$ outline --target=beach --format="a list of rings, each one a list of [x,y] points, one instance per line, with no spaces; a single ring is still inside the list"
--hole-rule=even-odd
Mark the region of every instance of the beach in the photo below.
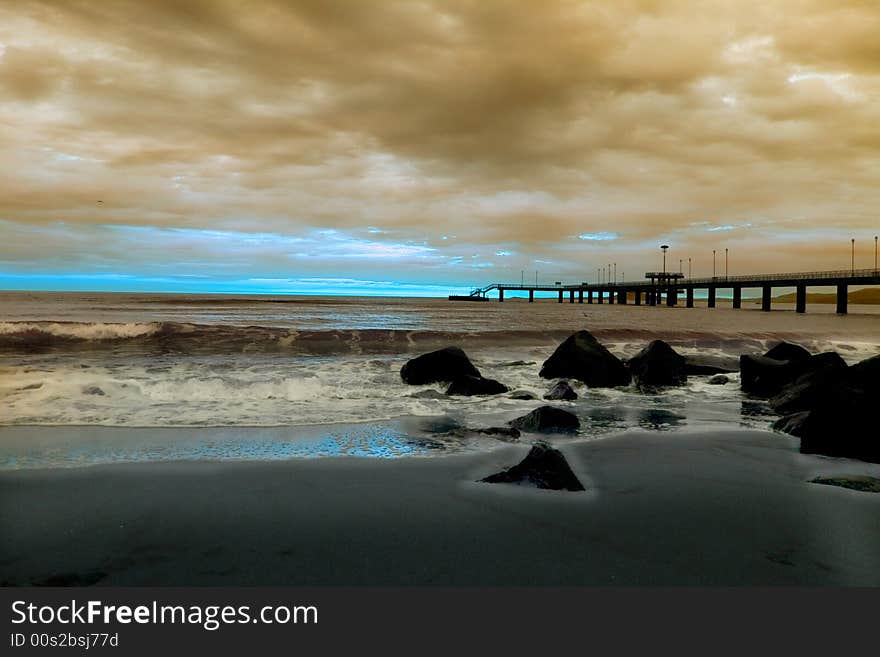
[[[781,339],[797,342],[813,353],[835,350],[849,366],[880,352],[880,316],[873,307],[841,317],[822,309],[804,316],[785,310],[659,308],[522,302],[458,305],[435,299],[304,298],[0,293],[0,345],[0,583],[23,585],[880,585],[880,495],[812,482],[818,477],[880,476],[880,464],[800,453],[800,439],[770,429],[779,417],[766,400],[741,390],[738,356],[761,353]],[[538,370],[567,336],[586,327],[616,358],[630,359],[651,340],[662,339],[687,358],[703,358],[727,371],[727,383],[712,385],[710,372],[691,373],[682,385],[593,387],[571,380],[577,399],[551,402],[579,418],[579,429],[570,435],[480,433],[536,410],[556,379],[541,378]],[[462,346],[483,376],[501,381],[509,392],[475,397],[447,395],[445,383],[407,384],[400,367],[420,354],[449,345]],[[542,440],[559,450],[584,490],[577,492],[479,482],[520,462]]]
[[[481,478],[521,460],[527,447],[505,444],[492,451],[425,458],[378,459],[353,457],[231,462],[159,462],[70,468],[8,470],[0,473],[0,580],[7,584],[192,585],[880,585],[880,496],[809,482],[817,476],[848,474],[880,475],[880,465],[799,454],[796,439],[767,431],[741,430],[663,432],[633,431],[598,441],[554,440],[587,490],[577,493],[475,483]]]

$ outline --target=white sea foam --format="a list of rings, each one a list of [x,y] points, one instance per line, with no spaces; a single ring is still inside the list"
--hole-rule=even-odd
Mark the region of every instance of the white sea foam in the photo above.
[[[156,322],[140,323],[92,323],[70,322],[0,322],[0,335],[6,335],[30,332],[39,332],[58,337],[85,340],[109,340],[141,337],[153,334],[161,328],[161,323]]]

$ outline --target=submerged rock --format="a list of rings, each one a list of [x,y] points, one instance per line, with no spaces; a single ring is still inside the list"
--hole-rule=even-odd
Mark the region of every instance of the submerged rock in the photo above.
[[[565,410],[549,406],[542,406],[525,415],[512,420],[509,425],[523,431],[544,433],[565,432],[575,432],[581,427],[577,416]]]
[[[104,390],[97,386],[89,386],[83,389],[83,394],[90,395],[101,396],[105,396],[106,394]]]
[[[513,427],[490,427],[488,428],[480,429],[476,430],[477,433],[494,436],[500,438],[506,438],[514,440],[518,439],[522,433],[517,428]]]
[[[521,400],[534,400],[538,398],[532,393],[528,391],[522,390],[518,390],[513,392],[509,396],[510,399]]]
[[[448,395],[472,396],[483,395],[494,395],[508,392],[508,387],[495,380],[488,379],[478,376],[465,376],[454,379],[445,392]]]
[[[880,479],[864,475],[840,475],[831,477],[817,477],[810,482],[820,484],[840,487],[863,492],[880,493]]]
[[[707,383],[713,385],[723,385],[729,383],[730,380],[729,377],[724,374],[716,374],[708,379]]]
[[[764,355],[765,358],[770,358],[775,360],[796,361],[805,360],[811,356],[810,352],[802,346],[784,341],[781,341],[769,349]]]
[[[738,359],[736,357],[728,356],[696,354],[684,356],[687,375],[701,375],[734,373],[739,371]]]
[[[544,443],[536,443],[524,459],[518,464],[498,473],[488,476],[480,481],[487,483],[504,483],[533,486],[540,489],[576,491],[585,491],[584,487],[574,474],[561,452]]]
[[[679,354],[667,343],[661,340],[654,340],[627,362],[628,366],[638,386],[672,386],[685,384],[687,378],[685,358]]]
[[[544,395],[544,400],[556,400],[573,401],[577,399],[578,395],[567,381],[564,380],[557,383],[548,393]]]
[[[481,377],[480,372],[471,362],[463,350],[457,347],[447,347],[442,349],[421,355],[408,361],[402,367],[400,373],[402,380],[406,383],[414,385],[421,385],[439,382],[450,382],[465,376]]]
[[[611,387],[628,385],[631,380],[630,372],[620,360],[610,352],[585,329],[573,334],[557,347],[553,354],[544,362],[539,375],[543,378],[571,378],[579,380],[591,387]]]

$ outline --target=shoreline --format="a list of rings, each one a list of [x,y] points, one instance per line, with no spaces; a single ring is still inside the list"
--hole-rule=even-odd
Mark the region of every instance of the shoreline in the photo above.
[[[669,432],[631,431],[593,441],[554,440],[587,490],[577,494],[474,482],[519,461],[527,450],[527,444],[501,444],[491,451],[418,458],[380,459],[349,457],[260,461],[119,463],[82,468],[0,471],[0,581],[7,585],[124,585],[658,585],[880,585],[880,495],[809,483],[813,477],[849,474],[880,476],[880,465],[799,454],[796,439],[786,435],[746,429],[684,430]]]

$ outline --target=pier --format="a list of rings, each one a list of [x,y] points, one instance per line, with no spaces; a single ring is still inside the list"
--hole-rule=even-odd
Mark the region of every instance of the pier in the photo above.
[[[646,272],[644,280],[600,283],[561,284],[533,284],[495,283],[474,290],[468,295],[450,295],[449,300],[487,301],[489,292],[497,289],[499,303],[504,301],[506,292],[528,292],[528,302],[534,302],[535,291],[556,293],[558,303],[563,303],[567,297],[568,303],[627,304],[631,295],[635,305],[663,306],[678,306],[683,295],[685,308],[694,308],[694,290],[706,290],[707,308],[715,308],[719,290],[731,290],[732,308],[739,309],[742,305],[742,289],[747,288],[761,289],[761,311],[771,311],[773,288],[796,288],[796,313],[806,313],[807,288],[813,286],[836,287],[836,310],[838,314],[847,314],[849,286],[880,285],[880,269],[841,270],[749,275],[743,276],[716,276],[709,278],[687,278],[680,272]]]

